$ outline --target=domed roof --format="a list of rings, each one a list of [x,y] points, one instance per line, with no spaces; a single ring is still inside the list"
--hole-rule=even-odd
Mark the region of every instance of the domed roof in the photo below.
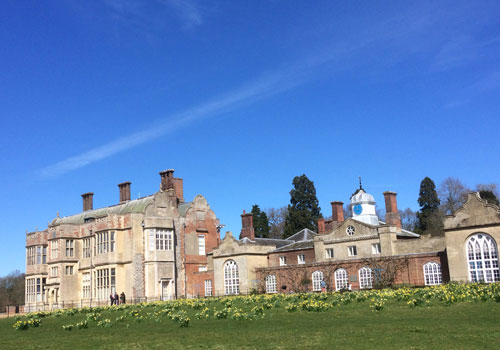
[[[360,188],[352,195],[351,199],[351,203],[369,203],[374,204],[375,202],[374,198],[372,195],[365,192],[364,189]]]

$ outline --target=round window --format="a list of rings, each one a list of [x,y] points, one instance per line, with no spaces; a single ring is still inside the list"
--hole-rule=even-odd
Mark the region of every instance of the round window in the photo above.
[[[350,226],[347,227],[346,231],[347,235],[351,236],[354,235],[355,231],[355,227],[350,225]]]

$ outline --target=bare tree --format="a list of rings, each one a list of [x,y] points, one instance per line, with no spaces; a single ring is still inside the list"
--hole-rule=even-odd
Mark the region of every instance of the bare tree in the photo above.
[[[489,184],[480,184],[476,185],[476,190],[477,192],[484,191],[490,191],[498,198],[500,198],[500,195],[497,184],[493,183]]]
[[[268,219],[269,229],[269,238],[281,238],[283,237],[285,221],[288,213],[288,208],[286,206],[279,208],[272,208],[265,210]]]
[[[373,287],[377,289],[392,287],[395,283],[397,276],[401,274],[402,271],[408,270],[408,258],[404,257],[397,257],[387,256],[389,257],[373,258],[367,258],[363,259],[364,264],[372,269],[373,281]]]
[[[385,222],[385,211],[377,206],[376,207],[376,214],[379,220]]]
[[[470,190],[457,178],[452,177],[448,177],[442,181],[438,189],[438,194],[440,201],[440,208],[442,212],[446,215],[452,214],[462,207],[467,199],[467,195]]]
[[[341,266],[337,263],[330,263],[321,267],[321,271],[323,272],[323,280],[325,281],[327,288],[327,290],[335,290],[335,271]]]
[[[295,266],[293,267],[284,269],[279,271],[281,283],[286,286],[288,291],[299,292],[307,292],[311,283],[311,277],[307,268]]]
[[[24,274],[17,270],[4,277],[0,277],[0,312],[3,312],[4,307],[10,305],[20,305],[24,304],[25,286],[25,281]]]
[[[402,228],[409,231],[414,231],[417,223],[417,217],[416,212],[415,212],[409,208],[404,209],[406,210],[399,210],[399,213],[401,218]]]
[[[344,217],[345,219],[353,217],[352,216],[352,212],[350,203],[346,203],[345,205],[344,203],[343,209]]]

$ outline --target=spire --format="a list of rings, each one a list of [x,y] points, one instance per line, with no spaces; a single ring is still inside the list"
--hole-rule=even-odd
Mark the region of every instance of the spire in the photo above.
[[[357,194],[361,191],[365,192],[365,193],[367,192],[363,189],[362,184],[361,176],[358,177],[359,181],[359,189],[358,189],[352,194],[350,198],[352,199],[353,196]]]

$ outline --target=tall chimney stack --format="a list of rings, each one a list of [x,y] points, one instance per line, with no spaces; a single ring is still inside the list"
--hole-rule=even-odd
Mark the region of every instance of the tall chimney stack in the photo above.
[[[326,232],[325,224],[325,220],[324,218],[320,218],[317,220],[318,230],[318,234],[321,234]]]
[[[125,201],[130,201],[131,197],[130,192],[130,188],[131,182],[125,182],[118,184],[119,190],[119,195],[120,203],[127,202]]]
[[[254,240],[255,238],[255,234],[253,224],[253,214],[251,213],[245,213],[244,209],[242,216],[241,214],[242,222],[242,227],[240,235],[240,239],[244,238],[245,237],[249,238],[250,240]]]
[[[342,222],[344,221],[343,202],[339,201],[333,201],[332,203],[331,201],[332,211],[332,221],[335,222]]]
[[[395,192],[387,191],[382,194],[384,194],[386,210],[386,223],[390,225],[395,226],[401,231],[402,226],[401,219],[397,206],[397,198],[396,200],[397,193]]]
[[[83,200],[83,211],[86,211],[93,210],[93,197],[94,193],[93,192],[89,192],[81,195]]]
[[[174,189],[175,188],[173,176],[174,172],[174,169],[169,169],[159,172],[159,173],[161,177],[161,189],[162,191],[166,191],[170,189]]]

